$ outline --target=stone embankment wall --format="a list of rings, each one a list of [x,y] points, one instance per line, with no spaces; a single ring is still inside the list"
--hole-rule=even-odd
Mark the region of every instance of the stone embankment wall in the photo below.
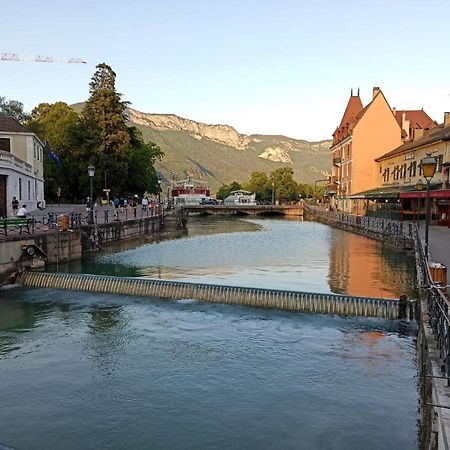
[[[169,215],[162,215],[120,222],[114,222],[96,225],[93,227],[85,226],[78,230],[61,231],[57,230],[40,234],[24,234],[13,236],[9,236],[0,242],[0,286],[6,282],[10,276],[25,269],[42,267],[46,264],[54,264],[79,259],[84,255],[100,250],[109,244],[151,236],[156,236],[163,233],[169,233],[184,229],[186,225],[186,218],[185,213],[181,210]],[[44,259],[38,253],[36,257],[29,257],[26,252],[26,248],[33,245],[37,246],[45,255]]]

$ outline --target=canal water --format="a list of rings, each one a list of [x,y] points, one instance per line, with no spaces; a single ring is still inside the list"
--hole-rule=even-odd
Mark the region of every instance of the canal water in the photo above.
[[[417,448],[417,398],[414,324],[397,321],[292,313],[204,303],[188,300],[176,301],[42,289],[11,288],[0,291],[0,381],[1,385],[0,442],[20,449],[124,449],[349,449],[380,449]],[[140,246],[104,255],[76,264],[60,266],[58,270],[154,277],[225,284],[391,297],[406,293],[413,296],[414,264],[407,255],[387,250],[374,241],[310,222],[271,220],[231,220],[198,218],[190,221],[189,232],[183,238]]]

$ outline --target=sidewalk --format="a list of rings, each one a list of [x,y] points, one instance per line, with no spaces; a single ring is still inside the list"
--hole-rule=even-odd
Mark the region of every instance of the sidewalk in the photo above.
[[[450,271],[450,227],[433,225],[429,227],[429,244],[430,262],[438,262],[445,265]],[[419,227],[419,233],[424,243],[425,237],[425,222],[421,220]]]

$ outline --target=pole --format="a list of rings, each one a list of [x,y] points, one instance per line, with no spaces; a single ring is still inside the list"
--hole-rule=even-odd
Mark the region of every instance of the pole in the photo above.
[[[428,262],[429,232],[429,227],[430,205],[430,180],[427,179],[426,182],[427,182],[426,187],[426,195],[425,216],[426,214],[425,221],[425,257],[427,262]]]
[[[274,186],[274,182],[272,182],[272,205],[275,205],[275,195]]]
[[[91,175],[90,180],[90,212],[89,223],[92,225],[94,222],[94,213],[93,209],[94,205],[93,194],[93,178]]]

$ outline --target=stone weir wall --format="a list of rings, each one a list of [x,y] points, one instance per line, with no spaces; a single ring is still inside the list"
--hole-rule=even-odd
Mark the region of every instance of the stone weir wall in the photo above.
[[[131,278],[82,274],[49,273],[28,271],[23,273],[19,281],[23,286],[69,289],[101,293],[111,293],[174,299],[194,299],[202,301],[293,311],[303,311],[307,312],[384,318],[389,319],[415,319],[416,302],[350,296],[255,288],[226,286],[135,278]]]

